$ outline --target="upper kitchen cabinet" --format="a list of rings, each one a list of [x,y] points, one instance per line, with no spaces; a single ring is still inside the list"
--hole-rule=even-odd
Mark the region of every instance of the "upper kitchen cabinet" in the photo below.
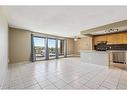
[[[108,41],[107,39],[108,43],[109,44],[122,44],[121,38],[121,34],[110,34],[112,35],[107,35]]]
[[[122,44],[127,44],[127,33],[123,33],[122,35],[121,33],[121,38]]]
[[[110,34],[104,35],[94,36],[93,39],[93,44],[95,45],[100,41],[107,41],[107,44],[127,44],[127,32],[124,32],[120,33]]]
[[[97,36],[93,37],[93,41],[94,45],[98,45],[96,44],[101,41],[106,41],[106,35],[104,36]]]

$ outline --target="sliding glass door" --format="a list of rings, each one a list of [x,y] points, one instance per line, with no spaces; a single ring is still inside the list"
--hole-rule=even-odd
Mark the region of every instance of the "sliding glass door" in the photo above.
[[[64,57],[64,40],[58,40],[58,57]]]
[[[56,53],[57,47],[56,46],[57,42],[56,44],[56,39],[49,38],[48,41],[48,53],[49,59],[57,58],[56,57],[56,55],[57,51]]]
[[[32,41],[31,46],[32,44],[31,48],[32,52],[31,51],[32,59],[33,63],[34,61],[45,60],[58,58],[62,57],[66,57],[66,47],[65,47],[66,45],[65,40],[55,38],[43,37],[31,35],[31,43]]]
[[[44,60],[45,58],[45,50],[46,52],[45,43],[45,38],[39,37],[33,37],[34,49],[34,54],[36,62],[38,60]]]

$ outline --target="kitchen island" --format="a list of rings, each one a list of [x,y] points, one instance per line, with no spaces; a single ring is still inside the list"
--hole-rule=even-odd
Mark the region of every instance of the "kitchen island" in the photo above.
[[[114,50],[100,51],[91,50],[89,51],[80,51],[80,53],[81,61],[85,63],[97,64],[100,65],[108,66],[111,64],[109,63],[114,63],[127,64],[127,51],[125,50]]]
[[[108,66],[110,61],[110,56],[109,58],[110,52],[106,51],[97,51],[91,50],[89,51],[80,51],[80,53],[81,61],[85,63],[88,63],[101,65]]]

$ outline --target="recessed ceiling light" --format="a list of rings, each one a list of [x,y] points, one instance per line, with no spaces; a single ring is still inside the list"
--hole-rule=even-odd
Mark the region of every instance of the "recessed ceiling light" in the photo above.
[[[118,29],[114,28],[109,29],[105,30],[106,33],[118,32]]]

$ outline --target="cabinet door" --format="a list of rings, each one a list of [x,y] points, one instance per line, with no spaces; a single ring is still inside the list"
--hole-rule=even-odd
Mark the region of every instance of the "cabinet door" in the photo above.
[[[99,41],[106,41],[106,36],[104,35],[105,36],[100,36],[94,37],[94,42],[95,46]]]
[[[121,35],[122,44],[127,44],[127,33],[124,33],[122,34]]]
[[[113,44],[122,44],[121,38],[121,34],[115,34],[112,36]]]
[[[111,34],[113,35],[108,35],[107,38],[108,44],[122,44],[121,37],[121,35],[119,34]]]
[[[108,45],[109,44],[113,44],[113,40],[112,35],[107,35],[106,37]]]

